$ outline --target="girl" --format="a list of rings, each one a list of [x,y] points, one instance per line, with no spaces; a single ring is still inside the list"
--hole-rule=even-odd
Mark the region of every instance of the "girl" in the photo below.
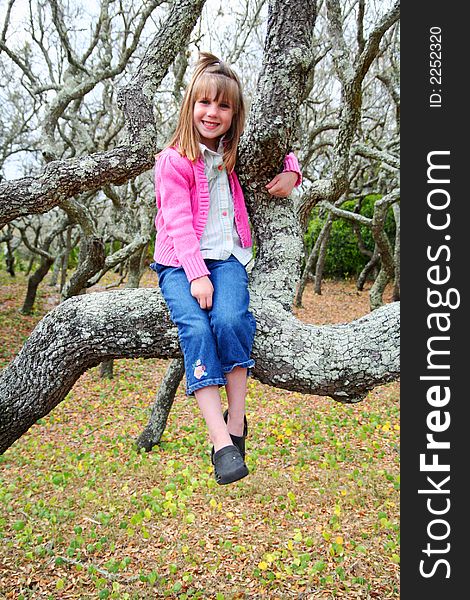
[[[249,474],[244,459],[247,430],[245,403],[247,372],[254,364],[251,353],[256,324],[249,308],[248,280],[245,267],[252,257],[252,244],[247,212],[241,188],[234,170],[238,143],[243,129],[245,110],[239,79],[232,69],[212,54],[201,53],[183,100],[175,133],[167,146],[157,157],[155,171],[155,187],[158,212],[155,220],[157,235],[152,269],[157,272],[161,291],[177,328],[185,366],[187,395],[194,395],[207,425],[212,445],[212,459],[215,479],[220,484],[229,484]],[[301,179],[298,162],[292,153],[284,160],[284,171],[265,186],[271,194],[283,197],[288,195]],[[223,384],[226,388],[229,409],[222,414],[219,389]]]

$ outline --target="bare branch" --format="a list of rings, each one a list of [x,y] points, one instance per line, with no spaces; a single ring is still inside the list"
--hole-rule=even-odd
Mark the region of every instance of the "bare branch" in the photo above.
[[[356,85],[361,83],[369,69],[372,62],[378,54],[380,43],[385,33],[399,20],[400,12],[400,0],[396,0],[395,4],[390,11],[386,13],[378,25],[371,33],[368,38],[363,51],[359,57],[357,62],[354,76]]]

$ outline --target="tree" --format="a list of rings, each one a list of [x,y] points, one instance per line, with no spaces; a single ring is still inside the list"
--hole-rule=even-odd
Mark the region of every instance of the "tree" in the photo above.
[[[251,306],[257,320],[257,332],[253,352],[256,365],[253,374],[260,381],[286,389],[329,396],[342,402],[354,402],[363,398],[371,388],[397,378],[399,373],[399,303],[392,303],[348,324],[318,327],[301,323],[292,315],[291,308],[300,273],[302,241],[301,214],[289,199],[272,198],[264,189],[264,183],[278,171],[294,137],[299,106],[304,97],[306,84],[314,59],[311,42],[316,15],[315,0],[286,2],[271,0],[269,10],[263,63],[246,130],[241,143],[238,169],[257,243],[257,256],[250,280]],[[68,299],[45,316],[32,333],[19,354],[4,371],[0,380],[0,451],[4,451],[32,425],[62,401],[80,375],[89,368],[111,358],[152,357],[176,358],[180,356],[176,329],[172,324],[159,291],[150,289],[127,289],[83,295]],[[165,23],[150,46],[132,81],[119,95],[128,126],[130,143],[104,153],[51,162],[40,176],[0,184],[0,212],[5,222],[27,212],[42,212],[76,193],[98,188],[112,181],[123,181],[152,166],[155,136],[151,99],[156,87],[184,44],[200,13],[203,2],[195,0],[175,0]],[[383,20],[390,28],[398,18],[398,3]],[[25,202],[7,203],[8,194],[13,192]],[[331,197],[318,187],[315,192],[319,200]]]
[[[341,11],[340,1],[325,1],[323,18],[326,24],[316,36],[317,58],[311,92],[301,110],[301,155],[305,168],[305,176],[310,183],[300,201],[303,222],[307,225],[312,204],[318,204],[327,215],[320,233],[308,257],[296,296],[296,305],[300,306],[303,292],[308,278],[315,272],[315,292],[321,293],[323,266],[334,219],[348,219],[357,232],[359,225],[369,227],[377,246],[369,264],[361,276],[365,277],[371,268],[380,265],[381,269],[371,292],[371,310],[380,306],[385,285],[392,277],[398,285],[398,263],[390,258],[391,247],[384,236],[382,213],[378,205],[372,228],[372,220],[367,221],[356,211],[344,211],[343,203],[354,198],[358,202],[369,193],[384,196],[393,192],[394,207],[398,200],[399,95],[394,82],[399,79],[395,62],[398,28],[390,25],[397,22],[398,3],[393,9],[375,17],[376,22],[367,37],[364,32],[370,27],[364,18],[368,11],[374,10],[374,3],[360,0]],[[363,252],[362,240],[358,235],[358,245]]]

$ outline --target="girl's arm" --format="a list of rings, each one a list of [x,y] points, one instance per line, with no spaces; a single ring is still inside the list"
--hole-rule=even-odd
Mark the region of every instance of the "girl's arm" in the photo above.
[[[159,209],[162,213],[165,232],[173,243],[175,253],[185,272],[189,281],[211,274],[206,266],[200,250],[200,245],[193,224],[193,216],[191,204],[190,187],[192,172],[191,166],[186,164],[186,159],[164,154],[157,161],[155,173],[158,183],[161,203]]]
[[[284,158],[284,167],[282,172],[274,177],[266,186],[266,188],[270,194],[279,197],[286,197],[290,195],[294,187],[298,186],[302,181],[302,176],[299,163],[295,155],[291,152]]]

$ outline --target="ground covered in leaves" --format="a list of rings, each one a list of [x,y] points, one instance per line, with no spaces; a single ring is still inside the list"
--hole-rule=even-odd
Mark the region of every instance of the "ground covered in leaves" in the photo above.
[[[250,475],[234,485],[218,486],[213,479],[206,431],[194,400],[188,400],[180,387],[161,445],[149,453],[138,453],[133,443],[147,422],[149,409],[168,362],[161,360],[119,360],[114,364],[114,379],[101,380],[98,367],[83,375],[63,403],[41,420],[0,457],[0,599],[100,599],[212,598],[216,600],[264,598],[331,599],[399,598],[399,387],[397,382],[373,389],[363,403],[342,406],[329,398],[286,392],[249,380],[247,459]],[[19,314],[26,287],[24,275],[13,279],[0,272],[0,368],[8,364],[41,316],[58,302],[56,289],[43,285],[33,316]],[[368,312],[368,292],[357,293],[353,282],[325,282],[321,296],[314,296],[310,287],[305,291],[304,308],[294,310],[300,319],[317,324],[349,321]],[[150,273],[142,285],[155,285]]]

